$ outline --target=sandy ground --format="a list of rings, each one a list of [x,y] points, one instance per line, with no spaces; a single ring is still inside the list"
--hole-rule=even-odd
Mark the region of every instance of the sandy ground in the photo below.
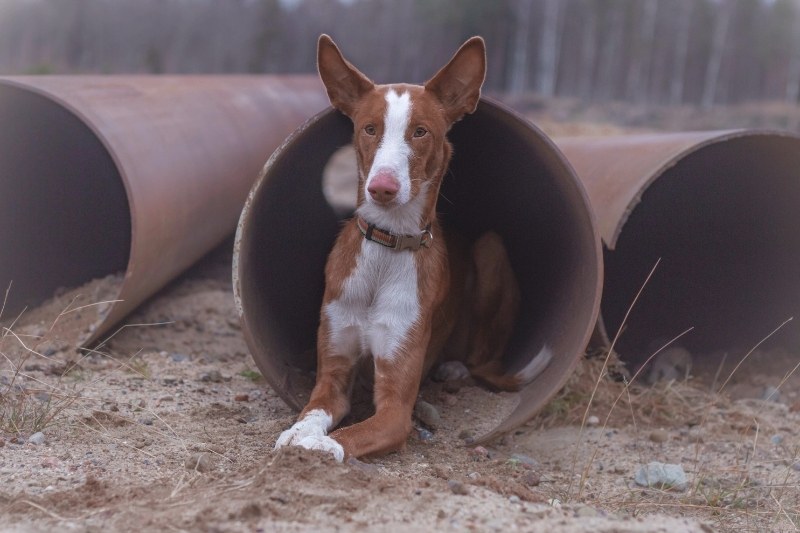
[[[6,334],[2,339],[2,406],[0,438],[0,514],[4,531],[75,530],[79,531],[186,530],[230,531],[315,530],[641,531],[794,530],[799,522],[800,489],[798,385],[794,375],[782,385],[780,402],[706,394],[707,383],[700,378],[626,389],[611,378],[597,379],[604,357],[586,358],[566,388],[539,417],[489,447],[468,446],[470,439],[513,405],[515,395],[491,393],[468,382],[448,387],[428,381],[420,395],[441,413],[441,425],[432,433],[414,431],[406,450],[368,463],[339,464],[317,453],[294,450],[271,451],[277,435],[292,423],[294,413],[267,387],[249,358],[235,315],[229,278],[230,246],[223,246],[145,305],[127,321],[132,323],[170,322],[166,325],[125,328],[98,351],[53,350],[53,341]],[[640,487],[633,482],[637,469],[652,461],[681,464],[689,478],[686,490]],[[790,358],[771,369],[761,361],[758,374],[742,371],[754,397],[763,393],[761,383],[779,384]],[[30,349],[47,345],[49,356],[32,354],[19,347],[25,338]],[[33,444],[28,438],[43,426],[44,444]],[[600,384],[590,409],[585,410],[595,382]],[[583,415],[598,417],[580,429]]]
[[[16,321],[3,315],[0,356],[0,531],[327,531],[528,531],[567,532],[796,531],[800,525],[800,376],[794,371],[799,355],[785,350],[754,351],[738,369],[734,367],[746,354],[730,354],[722,368],[712,354],[694,354],[689,380],[681,369],[650,387],[645,373],[626,388],[625,373],[613,354],[594,353],[583,360],[563,391],[532,421],[491,445],[476,447],[470,443],[516,405],[514,394],[489,392],[468,381],[447,385],[427,381],[419,397],[436,408],[442,421],[430,432],[418,421],[404,451],[371,461],[340,464],[318,453],[291,449],[272,452],[276,437],[293,422],[295,414],[268,387],[249,356],[234,309],[230,273],[232,243],[227,242],[127,318],[126,324],[162,324],[125,327],[94,351],[76,350],[74,339],[86,334],[105,308],[91,306],[70,314],[63,312],[113,297],[113,277],[67,292]],[[568,123],[569,108],[536,118],[548,134],[607,134],[623,131],[614,125]],[[686,474],[686,487],[641,486],[634,481],[638,470],[652,462],[680,465]],[[345,208],[348,187],[326,178],[325,193]],[[346,151],[331,166],[333,175],[348,167]],[[670,369],[669,356],[661,366]]]

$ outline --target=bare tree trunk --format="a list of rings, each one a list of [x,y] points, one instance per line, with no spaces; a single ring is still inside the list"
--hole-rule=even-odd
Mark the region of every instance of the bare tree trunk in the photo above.
[[[702,99],[701,101],[702,107],[707,109],[713,107],[715,100],[719,75],[726,46],[727,36],[734,4],[731,0],[724,0],[719,7],[718,17],[715,20],[712,37],[712,47],[706,70]]]
[[[785,97],[786,102],[792,104],[797,104],[800,97],[800,7],[793,5],[793,23],[792,48],[788,67]]]
[[[692,8],[694,0],[682,0],[680,6],[680,11],[678,17],[673,60],[673,72],[670,85],[670,103],[674,105],[682,104],[683,99],[690,32],[692,12]]]
[[[638,4],[641,8],[641,17],[639,21],[639,34],[628,75],[626,86],[626,92],[629,99],[636,102],[643,102],[647,100],[647,85],[653,53],[658,6],[658,0],[641,0]]]
[[[625,5],[617,2],[608,4],[607,11],[605,15],[604,34],[602,38],[603,44],[600,54],[599,73],[597,83],[597,92],[601,100],[613,99],[616,95],[616,88],[619,80],[625,25]]]
[[[581,48],[580,67],[579,86],[578,88],[580,97],[586,101],[591,100],[593,95],[594,81],[595,63],[597,52],[597,10],[594,0],[584,0],[581,6],[583,15],[583,27]]]
[[[527,89],[528,77],[528,57],[529,39],[532,13],[532,0],[517,0],[515,4],[515,43],[513,53],[508,92],[511,94],[521,94]]]
[[[538,90],[543,96],[550,97],[554,96],[557,78],[560,48],[561,22],[564,2],[560,0],[546,0],[544,17],[539,52]]]

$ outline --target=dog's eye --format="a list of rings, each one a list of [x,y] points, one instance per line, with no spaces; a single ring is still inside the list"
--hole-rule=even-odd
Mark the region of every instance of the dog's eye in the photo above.
[[[369,124],[363,128],[366,134],[372,136],[376,135],[376,129],[374,125],[370,124]]]
[[[417,127],[413,135],[416,138],[424,137],[428,132],[425,128],[421,127]]]

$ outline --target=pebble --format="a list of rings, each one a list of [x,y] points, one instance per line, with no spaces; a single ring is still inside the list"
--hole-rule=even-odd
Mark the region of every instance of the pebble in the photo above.
[[[173,362],[184,362],[189,360],[189,356],[185,354],[179,353],[173,353],[170,357]]]
[[[509,502],[513,504],[519,504],[521,501],[518,495],[513,495],[509,497]]]
[[[45,435],[41,432],[37,432],[33,434],[28,437],[27,442],[36,445],[41,445],[45,443],[46,439],[45,440]]]
[[[1,436],[0,438],[0,447],[6,446],[5,445],[5,441]]]
[[[455,480],[448,480],[447,484],[452,493],[459,495],[469,495],[469,487],[463,483],[459,481]]]
[[[468,474],[468,476],[469,478],[474,481],[480,478],[480,473],[476,472],[472,472]]]
[[[414,409],[414,414],[419,421],[429,429],[435,431],[441,424],[441,417],[437,409],[431,404],[422,400],[418,400]]]
[[[527,455],[515,453],[510,456],[510,460],[521,463],[529,467],[536,467],[541,464],[535,459]]]
[[[217,370],[211,370],[211,371],[201,374],[200,381],[218,383],[222,381],[222,377],[221,373]]]
[[[688,481],[685,473],[681,465],[656,462],[650,462],[649,464],[640,468],[636,473],[634,479],[637,485],[647,487],[651,487],[667,489],[673,488],[680,491],[685,490],[688,486]]]
[[[766,401],[772,401],[770,402],[780,403],[781,399],[781,395],[779,389],[773,386],[766,386],[763,391],[762,395],[762,399]]]
[[[800,461],[799,461],[792,463],[792,469],[796,471],[800,472]]]
[[[443,390],[447,393],[451,394],[456,394],[461,390],[462,386],[460,382],[456,381],[450,381],[443,384]]]
[[[234,401],[241,402],[248,402],[250,398],[248,394],[238,394],[234,396]]]
[[[195,471],[200,472],[208,472],[211,468],[211,461],[208,455],[203,453],[196,453],[191,455],[186,459],[185,464],[186,469]]]
[[[154,420],[153,419],[152,417],[144,417],[140,418],[140,423],[148,426],[153,425]]]
[[[704,441],[703,433],[699,430],[690,430],[687,435],[688,442],[693,443],[703,443]]]
[[[659,443],[664,443],[669,439],[669,435],[667,431],[662,429],[656,429],[650,433],[649,438],[652,442]]]
[[[433,433],[423,428],[419,428],[417,431],[417,435],[419,440],[425,442],[433,440],[434,436]]]
[[[586,423],[590,426],[595,426],[599,425],[600,421],[598,416],[593,415],[588,417]]]
[[[528,471],[523,475],[522,480],[526,485],[534,487],[539,485],[541,482],[541,476],[536,472],[532,471]]]
[[[771,436],[771,442],[775,445],[779,445],[783,442],[784,438],[782,435],[778,434]]]
[[[470,373],[466,366],[461,361],[448,361],[439,365],[433,374],[432,378],[434,381],[447,382],[466,379],[470,377]]]
[[[168,385],[168,386],[177,384],[179,380],[177,377],[171,376],[166,377],[162,378],[164,385]]]
[[[487,457],[489,456],[489,452],[485,447],[481,446],[476,446],[476,447],[469,450],[469,454],[476,457]]]
[[[471,430],[464,429],[458,434],[458,438],[464,440],[472,438],[474,438],[474,434]]]
[[[789,411],[793,413],[798,412],[800,412],[800,400],[795,400],[797,401],[793,402],[789,409]]]

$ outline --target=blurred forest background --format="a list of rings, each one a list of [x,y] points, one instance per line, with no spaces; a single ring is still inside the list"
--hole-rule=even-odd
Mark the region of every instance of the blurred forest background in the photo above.
[[[0,0],[0,74],[85,73],[285,73],[314,72],[316,38],[323,32],[331,34],[351,60],[377,82],[422,81],[431,76],[465,38],[477,34],[485,36],[489,52],[488,90],[510,99],[564,97],[587,103],[624,101],[630,104],[669,106],[687,105],[700,110],[748,102],[778,102],[796,108],[800,94],[800,0]],[[784,126],[797,126],[788,119]]]

